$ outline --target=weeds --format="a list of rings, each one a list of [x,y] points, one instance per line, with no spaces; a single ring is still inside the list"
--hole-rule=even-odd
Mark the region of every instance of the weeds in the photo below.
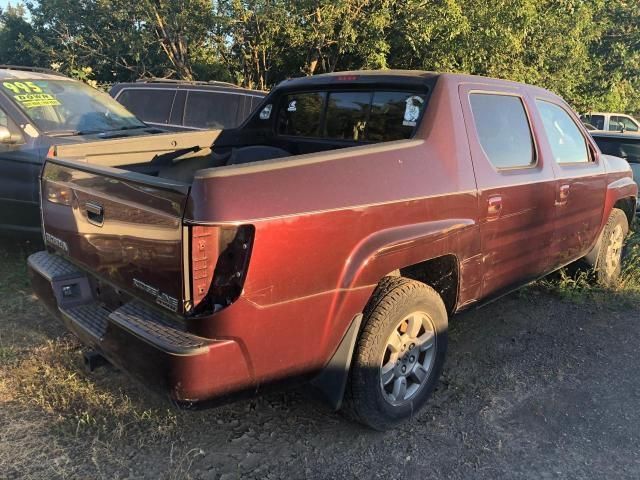
[[[566,300],[576,303],[583,303],[590,301],[600,304],[607,304],[614,307],[624,307],[635,306],[640,303],[640,225],[636,223],[626,242],[623,266],[619,282],[615,287],[607,288],[596,285],[590,272],[583,269],[565,268],[556,273],[533,284],[529,289],[537,289],[545,291]]]

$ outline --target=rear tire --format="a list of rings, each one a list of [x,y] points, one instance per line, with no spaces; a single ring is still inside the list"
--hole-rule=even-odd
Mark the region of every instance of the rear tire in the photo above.
[[[622,263],[624,240],[629,230],[628,220],[624,212],[620,209],[614,208],[611,213],[603,231],[598,250],[594,270],[597,283],[603,286],[608,287],[614,286],[618,281],[622,267]]]
[[[437,383],[446,356],[448,321],[445,305],[437,292],[425,284],[402,277],[385,277],[378,286],[364,312],[363,326],[355,348],[345,401],[345,411],[351,418],[377,430],[386,430],[414,416],[424,405]]]

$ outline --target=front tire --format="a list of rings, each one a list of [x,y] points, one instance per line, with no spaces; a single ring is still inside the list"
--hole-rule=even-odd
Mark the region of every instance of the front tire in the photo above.
[[[414,416],[424,405],[437,383],[446,356],[448,321],[445,305],[437,292],[425,284],[401,277],[385,277],[378,286],[365,310],[363,327],[357,342],[351,369],[345,405],[347,413],[356,420],[376,430],[386,430]]]
[[[620,209],[614,208],[611,213],[607,222],[604,228],[594,268],[597,283],[603,286],[608,287],[614,286],[618,281],[621,272],[624,241],[629,229],[628,221],[624,212]]]

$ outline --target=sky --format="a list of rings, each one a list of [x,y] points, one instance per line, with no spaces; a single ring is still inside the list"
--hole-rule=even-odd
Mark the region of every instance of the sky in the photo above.
[[[14,0],[0,0],[0,8],[4,8],[10,3],[14,6],[21,2]]]

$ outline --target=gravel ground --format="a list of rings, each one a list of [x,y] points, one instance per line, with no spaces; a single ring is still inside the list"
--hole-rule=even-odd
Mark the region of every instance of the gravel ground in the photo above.
[[[201,412],[172,412],[170,433],[158,435],[158,425],[148,426],[143,420],[124,424],[116,440],[106,441],[92,430],[63,430],[65,411],[50,411],[27,401],[7,398],[0,405],[0,478],[192,478],[196,479],[271,478],[299,479],[354,478],[453,479],[640,478],[640,312],[636,307],[618,304],[616,300],[575,303],[532,288],[456,317],[451,322],[449,355],[440,385],[428,405],[413,421],[391,432],[379,433],[349,422],[306,396],[304,387]],[[126,388],[140,410],[159,408],[157,398],[134,386],[124,374],[104,369],[88,378],[105,391]],[[39,341],[63,335],[63,329],[40,312],[19,320],[22,329],[37,331]]]

